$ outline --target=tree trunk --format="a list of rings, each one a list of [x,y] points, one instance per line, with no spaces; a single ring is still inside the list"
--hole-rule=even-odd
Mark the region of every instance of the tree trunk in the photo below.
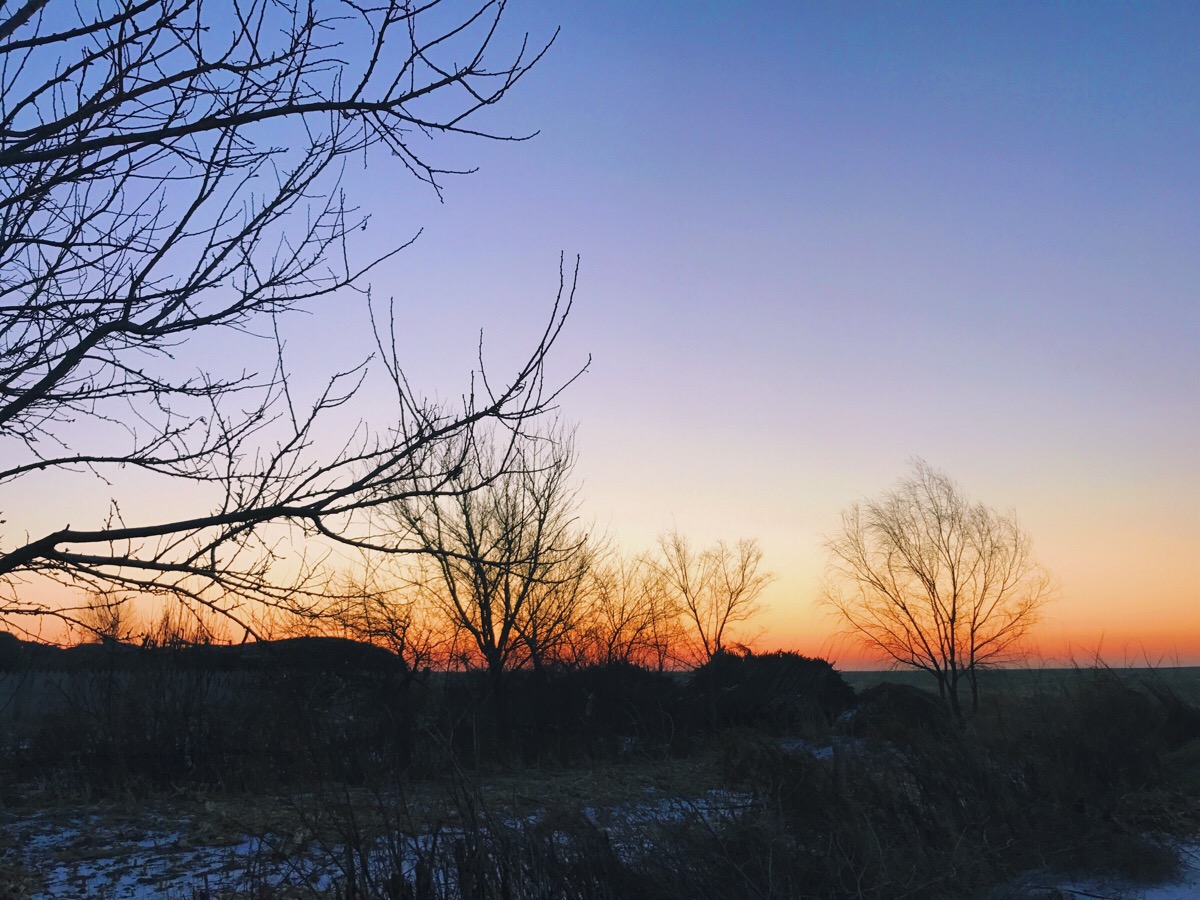
[[[499,746],[507,753],[508,747],[508,740],[511,731],[506,674],[503,663],[498,655],[489,654],[488,661],[488,671],[491,688],[491,703]]]
[[[960,723],[964,720],[958,691],[959,685],[960,673],[956,670],[950,677],[948,681],[948,691],[950,704],[956,720]]]

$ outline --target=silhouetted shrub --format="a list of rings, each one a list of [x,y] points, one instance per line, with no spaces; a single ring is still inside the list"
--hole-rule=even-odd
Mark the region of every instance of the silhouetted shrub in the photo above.
[[[361,780],[372,767],[401,765],[410,757],[414,722],[409,707],[409,674],[397,656],[379,648],[337,638],[302,638],[287,641],[229,646],[182,643],[141,646],[109,642],[59,649],[20,641],[17,645],[32,673],[17,690],[37,691],[47,701],[30,736],[8,760],[9,773],[17,777],[58,777],[92,787],[208,785],[242,788],[323,778]]]
[[[320,636],[304,636],[235,646],[209,648],[219,653],[231,653],[245,665],[275,670],[283,670],[313,674],[331,674],[347,677],[374,675],[379,676],[394,676],[406,673],[407,667],[401,658],[389,650],[369,643],[344,638]]]
[[[25,655],[23,649],[23,642],[14,635],[8,632],[0,632],[0,672],[13,672],[21,669],[25,661]]]
[[[648,670],[628,663],[615,663],[560,672],[541,684],[532,679],[535,705],[526,708],[538,712],[544,735],[558,735],[567,755],[609,759],[622,755],[662,755],[668,752],[682,723],[678,721],[682,698],[679,686],[673,675]],[[539,693],[543,702],[537,703]]]
[[[1153,670],[1140,679],[1140,686],[1159,701],[1166,718],[1163,726],[1165,739],[1172,748],[1178,748],[1195,741],[1200,741],[1200,709],[1185,700],[1168,684],[1157,670]]]
[[[434,728],[448,739],[456,757],[467,764],[518,762],[524,765],[560,765],[581,759],[604,760],[629,755],[659,756],[678,752],[684,739],[681,709],[685,706],[679,684],[672,674],[653,672],[627,663],[575,669],[519,670],[506,673],[498,689],[496,681],[483,672],[450,673],[440,676]]]
[[[857,707],[839,722],[839,730],[859,738],[887,741],[905,745],[916,741],[943,740],[956,731],[956,725],[946,704],[936,694],[911,685],[883,682],[861,692],[857,698]]]
[[[801,728],[827,725],[855,704],[854,691],[828,661],[782,651],[765,654],[747,652],[720,651],[693,672],[691,683],[692,694],[703,706],[711,725],[717,728],[733,726],[760,727],[776,730]]]
[[[1037,694],[1022,701],[1017,727],[986,735],[995,752],[1010,761],[1026,800],[1043,804],[1061,820],[1112,815],[1135,789],[1162,780],[1169,748],[1168,716],[1159,700],[1137,687],[1134,682],[1102,667],[1084,672],[1059,689]]]

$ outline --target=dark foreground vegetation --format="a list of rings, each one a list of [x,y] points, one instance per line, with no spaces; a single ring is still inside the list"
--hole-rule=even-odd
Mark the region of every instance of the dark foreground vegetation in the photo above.
[[[310,638],[238,647],[132,648],[118,643],[54,651],[0,637],[3,802],[18,809],[32,797],[140,803],[154,797],[229,796],[287,805],[290,832],[307,836],[287,851],[321,863],[328,877],[257,877],[216,896],[409,898],[988,897],[1014,877],[1038,869],[1105,871],[1151,880],[1173,874],[1175,844],[1200,832],[1200,715],[1195,698],[1152,671],[1130,675],[1099,667],[982,696],[979,713],[960,723],[936,694],[887,681],[856,693],[828,663],[791,654],[720,653],[692,673],[654,672],[628,665],[512,673],[500,690],[484,673],[411,672],[386,652],[345,640]],[[678,772],[673,802],[651,809],[617,789],[630,772]],[[507,802],[488,786],[500,783],[537,785],[535,804]],[[555,797],[567,783],[575,785],[575,804]]]

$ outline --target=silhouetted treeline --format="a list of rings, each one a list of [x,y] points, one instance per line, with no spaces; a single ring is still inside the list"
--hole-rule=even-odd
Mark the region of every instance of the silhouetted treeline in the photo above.
[[[9,723],[9,774],[68,777],[99,785],[141,781],[158,786],[203,783],[238,789],[324,778],[356,782],[385,771],[406,771],[417,776],[443,771],[448,759],[467,767],[506,765],[564,765],[579,761],[685,756],[717,731],[734,726],[794,733],[822,731],[854,704],[854,693],[828,662],[789,653],[758,654],[722,651],[694,672],[663,672],[625,663],[512,671],[497,698],[495,682],[486,671],[412,672],[393,654],[374,646],[336,638],[298,638],[237,646],[134,646],[111,642],[61,649],[42,646],[0,637],[3,668],[0,717]]]
[[[114,669],[131,671],[140,668],[166,665],[185,668],[192,667],[215,671],[292,670],[315,673],[390,675],[407,672],[407,664],[394,653],[370,643],[337,637],[307,636],[234,644],[176,642],[168,644],[138,643],[105,640],[62,647],[20,639],[8,632],[0,632],[0,672],[15,672],[23,670],[68,671]]]

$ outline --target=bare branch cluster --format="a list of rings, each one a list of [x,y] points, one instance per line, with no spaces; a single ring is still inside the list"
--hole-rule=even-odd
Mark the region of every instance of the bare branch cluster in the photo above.
[[[360,260],[352,239],[368,222],[343,196],[341,176],[351,157],[389,160],[437,191],[448,172],[427,155],[431,136],[481,133],[476,114],[502,99],[547,49],[520,42],[494,65],[504,2],[452,3],[244,0],[124,0],[87,6],[28,0],[14,9],[0,9],[0,443],[0,490],[38,473],[84,472],[103,483],[133,469],[162,482],[207,486],[216,497],[211,506],[158,521],[128,522],[116,500],[106,520],[21,536],[21,513],[0,546],[0,616],[44,615],[50,608],[21,589],[41,576],[97,592],[165,593],[233,615],[246,600],[289,605],[330,588],[320,555],[292,562],[284,580],[278,562],[307,537],[353,542],[364,513],[407,496],[432,494],[451,484],[458,466],[436,469],[443,447],[487,420],[518,432],[554,401],[544,382],[543,362],[570,308],[575,283],[565,274],[545,332],[532,340],[528,357],[502,385],[481,378],[456,408],[435,407],[412,395],[389,336],[396,311],[377,317],[375,341],[396,391],[382,426],[358,428],[333,455],[315,451],[317,431],[359,389],[363,367],[331,374],[323,392],[307,404],[293,397],[275,318],[303,304],[366,293],[365,276],[410,240]],[[257,335],[269,342],[264,364],[221,374],[192,363],[224,335]]]
[[[574,461],[573,436],[559,428],[540,435],[474,434],[464,443],[443,448],[450,456],[433,462],[435,473],[453,469],[445,490],[407,497],[387,507],[387,539],[396,551],[416,554],[411,583],[435,608],[448,632],[467,636],[469,652],[479,657],[500,688],[505,672],[528,664],[537,669],[562,657],[562,649],[579,622],[586,576],[592,564],[593,546],[577,515],[577,491],[571,479]]]
[[[586,607],[581,631],[575,638],[574,657],[585,662],[606,665],[619,663],[632,664],[659,671],[689,661],[687,634],[680,617],[681,609],[669,592],[659,566],[651,554],[625,555],[611,551],[598,558],[589,575]]]
[[[977,674],[981,667],[1009,658],[1035,622],[1050,595],[1051,579],[1032,556],[1030,539],[1011,514],[1001,514],[980,503],[971,503],[951,478],[916,459],[912,475],[879,499],[854,504],[843,513],[841,531],[827,543],[831,564],[824,598],[858,640],[896,663],[931,672],[957,714],[960,710],[958,691],[962,677],[970,682],[973,705],[977,704]]]
[[[675,531],[661,536],[658,567],[667,589],[689,625],[690,638],[695,642],[695,655],[706,661],[725,649],[728,629],[733,624],[746,621],[760,610],[759,596],[774,579],[773,573],[761,571],[762,552],[756,540],[741,539],[732,547],[722,541],[701,552],[694,551],[686,537]]]

